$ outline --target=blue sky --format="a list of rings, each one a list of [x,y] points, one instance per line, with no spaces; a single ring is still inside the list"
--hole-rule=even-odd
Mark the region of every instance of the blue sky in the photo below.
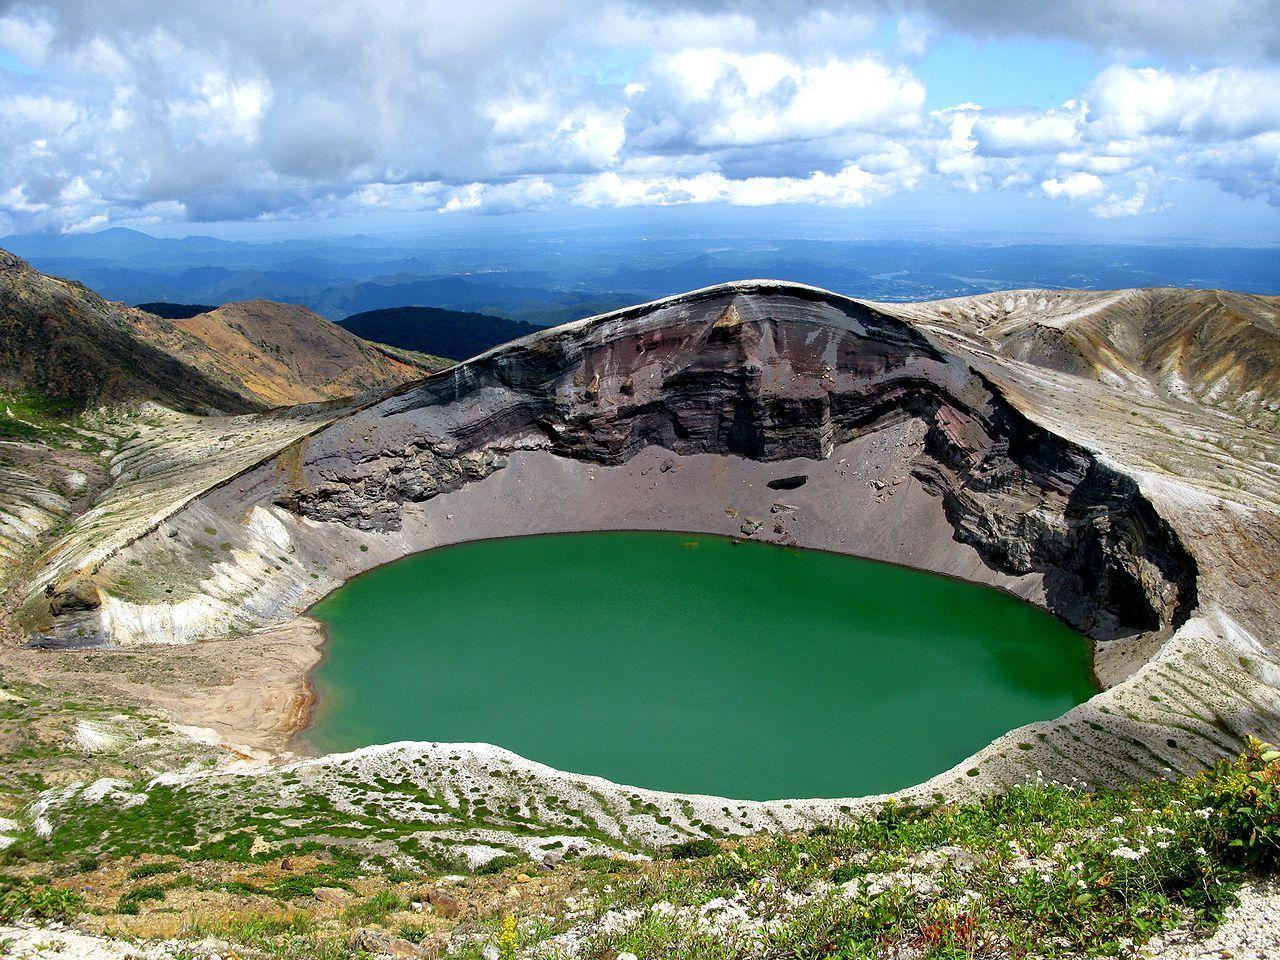
[[[465,5],[428,0],[375,0],[362,4],[293,0],[199,4],[0,1],[0,232],[83,231],[126,225],[155,232],[274,236],[361,230],[446,230],[450,220],[517,229],[522,222],[627,223],[644,210],[678,223],[750,223],[784,231],[816,220],[855,237],[906,231],[996,233],[1254,243],[1280,239],[1280,0],[1062,0],[1052,5],[976,0],[836,0],[727,3],[722,0],[481,0]]]
[[[940,109],[967,101],[998,109],[1026,108],[1051,109],[1077,96],[1106,64],[1104,59],[1084,45],[1069,41],[1034,39],[980,39],[967,36],[954,35],[941,38],[921,57],[915,71],[926,85],[928,109]]]

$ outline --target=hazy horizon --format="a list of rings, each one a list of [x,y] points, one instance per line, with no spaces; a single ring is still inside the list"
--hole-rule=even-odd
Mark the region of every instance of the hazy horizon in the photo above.
[[[521,215],[460,221],[436,232],[223,239],[200,235],[160,238],[126,228],[75,234],[42,233],[4,237],[0,242],[46,273],[77,280],[109,298],[135,304],[156,301],[211,305],[258,299],[300,304],[334,321],[369,310],[421,306],[481,313],[544,326],[727,281],[767,278],[804,283],[871,300],[916,301],[1023,288],[1113,289],[1135,287],[1225,288],[1249,293],[1280,294],[1280,257],[1270,245],[1210,245],[1193,241],[988,234],[907,230],[854,237],[840,223],[813,218],[774,224],[764,211],[753,211],[758,224],[724,224],[700,218],[639,218],[606,227],[558,218],[532,225]]]

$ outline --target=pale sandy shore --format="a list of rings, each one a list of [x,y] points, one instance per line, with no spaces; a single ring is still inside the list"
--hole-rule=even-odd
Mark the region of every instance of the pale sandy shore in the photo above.
[[[67,694],[93,696],[169,720],[195,739],[258,759],[288,755],[297,747],[296,736],[309,724],[314,700],[308,674],[320,660],[324,635],[320,624],[308,617],[302,617],[240,637],[221,638],[184,645],[178,657],[169,645],[132,647],[112,650],[35,650],[6,646],[0,654],[0,669],[10,681],[34,683],[55,688]]]

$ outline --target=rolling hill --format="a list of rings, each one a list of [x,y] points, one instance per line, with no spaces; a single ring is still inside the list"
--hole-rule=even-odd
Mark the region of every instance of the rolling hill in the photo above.
[[[1039,367],[1098,380],[1143,396],[1160,395],[1179,402],[1200,404],[1229,411],[1257,425],[1275,429],[1280,409],[1280,298],[1219,290],[1150,288],[1114,291],[1015,291],[914,305],[906,312],[940,325],[942,332],[965,332],[1001,355]]]
[[[214,355],[206,366],[243,394],[250,395],[272,407],[350,396],[363,392],[387,390],[449,364],[436,357],[418,356],[365,340],[301,306],[258,300],[224,305],[218,309],[172,322],[181,337],[192,337],[204,344]],[[158,336],[161,342],[179,343]]]
[[[81,284],[44,275],[14,255],[0,249],[0,386],[34,393],[68,405],[82,407],[133,400],[152,400],[180,411],[243,413],[283,405],[327,400],[390,387],[424,376],[444,363],[369,343],[301,307],[258,301],[233,304],[189,318],[173,320],[104,299]]]

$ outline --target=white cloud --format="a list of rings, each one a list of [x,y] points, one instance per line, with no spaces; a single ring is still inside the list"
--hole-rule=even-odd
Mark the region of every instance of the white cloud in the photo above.
[[[270,99],[270,93],[262,82],[257,80],[237,80],[219,72],[211,72],[204,75],[188,97],[172,100],[168,105],[168,112],[175,125],[190,126],[195,138],[207,143],[214,143],[225,138],[252,141],[256,138],[265,108]]]
[[[1280,203],[1280,16],[1262,17],[1278,0],[1216,0],[1187,11],[1151,0],[1066,0],[1054,5],[991,5],[953,0],[672,0],[606,0],[591,8],[567,0],[489,0],[468,6],[435,0],[372,0],[365,4],[269,0],[194,5],[148,0],[121,5],[92,0],[0,2],[0,229],[63,229],[101,222],[322,216],[349,211],[505,211],[558,204],[802,203],[858,206],[906,190],[1035,190],[1044,196],[1089,201],[1100,218],[1160,210],[1162,186],[1174,178],[1205,181],[1241,197]],[[923,57],[938,40],[959,30],[977,36],[1067,37],[1084,42],[1114,63],[1055,109],[997,109],[967,102],[926,113]],[[1130,67],[1134,50],[1166,52],[1162,67]]]
[[[1101,178],[1091,173],[1077,171],[1059,178],[1047,179],[1040,184],[1045,194],[1054,199],[1063,198],[1074,200],[1098,195],[1105,190],[1105,185]]]
[[[8,16],[0,17],[0,50],[9,51],[19,62],[31,67],[39,66],[45,61],[49,47],[55,36],[55,29],[49,21],[32,14],[17,12]]]
[[[1113,66],[1103,71],[1089,87],[1090,122],[1102,134],[1126,139],[1154,135],[1187,137],[1200,140],[1237,139],[1280,128],[1280,99],[1274,95],[1280,83],[1280,70],[1223,68],[1175,73],[1162,69]]]
[[[1181,166],[1199,176],[1217,183],[1222,189],[1246,198],[1261,198],[1275,206],[1280,206],[1280,131],[1258,135],[1243,141],[1205,146],[1187,153],[1179,158]]]
[[[109,223],[109,219],[107,215],[103,214],[94,214],[82,220],[72,223],[65,227],[63,232],[71,234],[92,232],[106,227]]]
[[[450,192],[438,212],[445,213],[455,213],[463,211],[476,211],[488,213],[505,213],[542,207],[551,202],[558,194],[553,185],[541,178],[530,178],[501,184],[481,183],[471,183]]]
[[[1010,156],[1048,153],[1069,148],[1079,141],[1082,116],[1081,105],[1073,101],[1056,110],[1037,112],[1001,113],[983,113],[974,119],[971,134],[982,154],[994,156]]]
[[[1146,182],[1139,182],[1136,186],[1133,193],[1126,198],[1113,193],[1108,195],[1103,201],[1092,208],[1093,214],[1102,219],[1111,219],[1138,215],[1149,210],[1149,188]]]
[[[873,57],[845,60],[832,58],[810,66],[773,53],[741,54],[717,48],[690,48],[656,60],[653,69],[655,81],[647,86],[648,110],[669,123],[663,131],[666,139],[678,139],[711,148],[735,145],[756,145],[833,136],[853,131],[910,129],[921,124],[925,87],[904,68],[890,66]],[[647,105],[635,107],[643,117]]]
[[[851,163],[833,175],[817,172],[807,177],[757,177],[730,179],[718,173],[704,173],[689,177],[660,177],[622,176],[616,173],[600,174],[581,183],[573,202],[585,206],[656,206],[717,202],[740,206],[759,206],[776,204],[819,203],[837,206],[858,207],[894,192],[911,178],[909,171],[905,178],[897,173],[878,175]]]
[[[353,192],[348,199],[355,208],[362,210],[408,212],[438,210],[442,203],[442,197],[447,188],[437,181],[404,184],[370,183]]]
[[[1136,165],[1137,161],[1133,156],[1113,155],[1102,153],[1097,154],[1084,151],[1059,153],[1055,159],[1056,165],[1062,167],[1080,168],[1099,175],[1112,175],[1124,173],[1130,170]]]
[[[0,99],[0,123],[26,126],[27,130],[45,137],[61,135],[80,118],[81,112],[74,102],[45,95],[34,95],[15,93]]]
[[[936,32],[935,24],[919,16],[905,16],[899,18],[895,25],[895,34],[894,49],[898,55],[911,59],[918,59],[924,56]]]

